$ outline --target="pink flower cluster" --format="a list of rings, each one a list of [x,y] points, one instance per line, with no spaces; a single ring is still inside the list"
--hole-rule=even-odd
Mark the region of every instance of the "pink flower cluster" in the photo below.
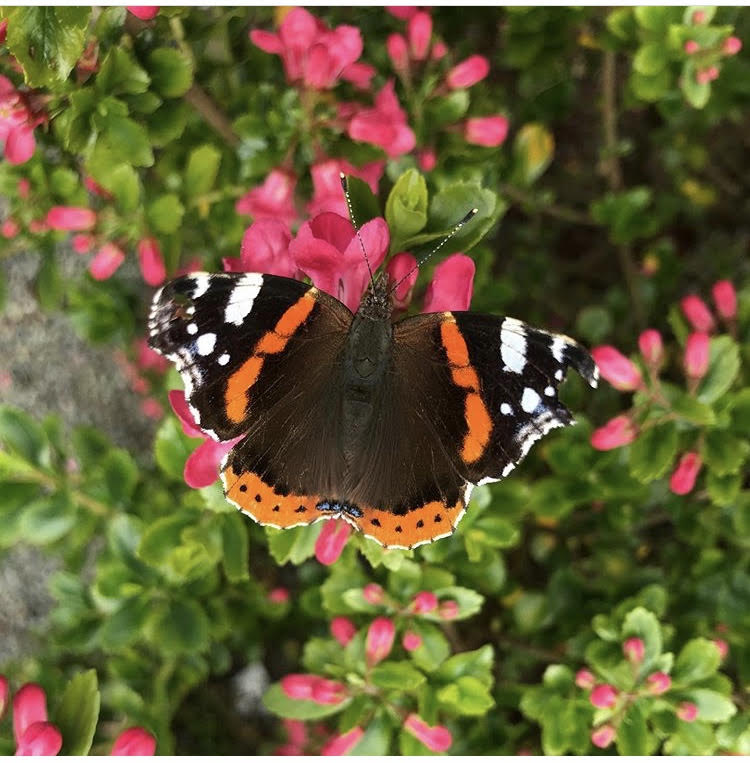
[[[28,96],[18,91],[11,81],[4,76],[0,75],[0,139],[4,144],[4,157],[10,164],[22,164],[28,161],[33,155],[36,148],[34,129],[48,118],[45,113],[33,113]]]
[[[707,84],[717,79],[720,74],[720,68],[714,63],[708,63],[712,61],[718,61],[723,57],[731,57],[737,55],[741,50],[743,46],[741,39],[735,36],[728,36],[720,46],[703,47],[694,39],[687,40],[683,47],[685,53],[689,56],[698,58],[703,62],[695,72],[695,80],[700,84]],[[700,13],[696,12],[694,16]]]
[[[646,329],[639,337],[638,344],[642,360],[648,374],[649,383],[647,384],[639,367],[615,348],[610,346],[599,346],[591,351],[603,377],[615,388],[622,391],[642,391],[653,401],[666,404],[660,391],[658,374],[665,361],[665,353],[661,334],[654,329]],[[694,395],[701,381],[708,372],[710,356],[710,334],[717,329],[717,320],[708,306],[699,296],[691,295],[681,299],[681,309],[692,330],[686,340],[682,361],[689,394]],[[624,446],[634,441],[640,432],[631,412],[618,415],[592,433],[591,445],[598,450],[608,450]],[[685,495],[693,490],[702,465],[699,453],[691,450],[682,454],[670,478],[670,489],[674,494]],[[712,293],[717,315],[732,333],[736,332],[737,296],[733,284],[726,279],[713,284]]]
[[[58,728],[48,720],[46,693],[37,683],[27,683],[14,694],[12,702],[13,714],[13,729],[16,746],[15,756],[53,756],[59,753],[63,744],[63,738]],[[156,744],[155,738],[139,726],[125,730],[116,738],[110,755],[154,755]],[[8,681],[4,676],[0,676],[0,720],[10,705],[10,693]]]

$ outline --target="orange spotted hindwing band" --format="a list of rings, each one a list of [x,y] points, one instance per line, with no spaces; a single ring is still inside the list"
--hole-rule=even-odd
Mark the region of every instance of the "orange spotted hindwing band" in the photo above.
[[[466,390],[465,404],[465,417],[467,428],[460,456],[466,464],[472,464],[480,459],[489,443],[492,430],[492,421],[481,395],[479,380],[475,369],[471,366],[467,345],[455,320],[451,313],[445,313],[440,327],[442,343],[447,355],[453,382]]]
[[[281,353],[286,347],[290,339],[311,314],[316,300],[317,290],[313,287],[283,313],[272,330],[265,333],[257,342],[252,355],[229,377],[225,392],[225,407],[227,418],[234,423],[241,423],[247,416],[250,399],[250,390],[259,377],[266,357],[270,355]]]

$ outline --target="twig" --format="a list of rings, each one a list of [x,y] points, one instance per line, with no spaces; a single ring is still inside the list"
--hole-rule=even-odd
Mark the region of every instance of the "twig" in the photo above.
[[[599,223],[595,222],[589,215],[567,207],[557,204],[547,204],[541,203],[532,196],[521,189],[509,184],[504,183],[499,186],[500,192],[516,203],[527,205],[533,207],[535,211],[568,222],[583,225],[599,227]]]
[[[232,148],[236,148],[240,144],[240,139],[234,131],[228,118],[216,105],[207,93],[198,85],[194,83],[184,96],[187,103],[194,107],[207,123],[219,133]]]

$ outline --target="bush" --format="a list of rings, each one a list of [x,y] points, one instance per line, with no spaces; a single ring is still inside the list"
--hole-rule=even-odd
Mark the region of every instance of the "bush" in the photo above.
[[[2,250],[10,267],[33,251],[41,256],[34,290],[43,309],[63,315],[87,342],[113,351],[142,405],[131,413],[158,422],[152,448],[117,448],[101,430],[0,406],[0,549],[37,545],[61,561],[49,584],[54,603],[35,654],[6,664],[0,684],[0,714],[14,697],[15,741],[8,718],[0,729],[0,751],[85,752],[112,748],[168,753],[543,754],[709,754],[750,752],[746,688],[750,680],[750,493],[748,489],[750,317],[744,160],[750,62],[742,47],[750,17],[744,9],[699,7],[431,9],[147,8],[6,8],[2,24],[0,137],[4,138]],[[562,389],[579,425],[549,434],[507,480],[475,489],[470,508],[454,535],[411,551],[387,550],[335,520],[282,531],[254,524],[226,502],[216,475],[227,445],[214,443],[194,423],[176,371],[146,346],[146,317],[155,286],[189,270],[257,271],[308,277],[355,308],[367,280],[359,243],[346,219],[352,211],[373,264],[403,276],[474,208],[478,212],[395,295],[398,311],[464,309],[513,315],[588,343],[607,383],[594,395],[575,377]],[[348,246],[311,263],[296,243],[319,230],[319,215],[347,233]],[[248,683],[263,690],[263,710],[241,693]],[[348,176],[352,209],[341,194],[340,172]],[[71,246],[88,265],[69,268]],[[0,385],[17,385],[11,369]]]

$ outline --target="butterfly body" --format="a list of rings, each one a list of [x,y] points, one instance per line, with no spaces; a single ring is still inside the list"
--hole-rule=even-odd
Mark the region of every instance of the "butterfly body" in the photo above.
[[[516,319],[462,312],[424,314],[392,322],[388,281],[375,278],[355,314],[332,296],[296,280],[263,274],[197,274],[177,278],[155,295],[150,321],[150,345],[175,362],[186,384],[186,398],[201,428],[217,440],[243,437],[226,457],[221,474],[227,499],[262,524],[285,528],[338,516],[387,547],[411,548],[454,532],[475,485],[502,479],[522,460],[533,443],[553,428],[572,423],[570,414],[557,398],[557,388],[571,365],[595,387],[597,371],[588,353],[572,339],[531,328]]]

